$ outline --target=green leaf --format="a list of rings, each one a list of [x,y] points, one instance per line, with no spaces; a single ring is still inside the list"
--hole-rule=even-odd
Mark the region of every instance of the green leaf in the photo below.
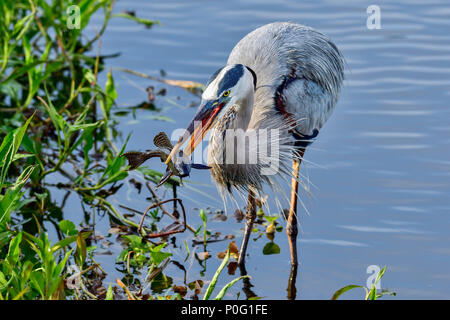
[[[98,121],[94,123],[79,124],[73,125],[68,125],[69,128],[68,133],[72,133],[76,131],[82,130],[83,129],[94,128],[98,127],[101,122],[99,121]]]
[[[17,160],[25,158],[33,157],[36,155],[32,154],[28,154],[20,153],[22,154],[18,154],[14,155],[13,160],[13,162]]]
[[[369,292],[366,297],[366,300],[377,300],[377,296],[378,297],[383,295],[378,295],[377,292],[376,286],[383,276],[386,270],[386,266],[384,266],[379,272]]]
[[[37,65],[42,64],[48,63],[48,61],[42,60],[38,60],[31,62],[24,65],[19,69],[14,69],[11,73],[2,83],[5,83],[18,78],[31,70],[37,66]]]
[[[40,294],[43,299],[45,296],[45,287],[44,276],[41,270],[36,270],[31,273],[30,278],[33,288],[35,288]]]
[[[142,238],[140,236],[134,235],[123,235],[122,237],[128,241],[132,247],[138,247],[140,246],[142,242]]]
[[[67,220],[61,220],[59,223],[59,227],[62,232],[67,235],[72,236],[77,233],[75,224],[71,221]]]
[[[76,254],[80,266],[83,266],[87,255],[87,252],[85,239],[83,236],[83,232],[79,232],[76,240],[77,244]]]
[[[274,215],[276,216],[270,216],[264,215],[264,217],[269,223],[274,222],[277,220],[278,216]]]
[[[7,243],[10,239],[13,234],[13,232],[9,230],[4,230],[6,231],[0,232],[0,247],[4,247],[2,246]]]
[[[84,78],[85,76],[86,80],[88,80],[90,84],[94,84],[96,83],[96,79],[94,73],[89,69],[85,68],[84,70],[83,68]]]
[[[264,246],[263,250],[263,254],[265,255],[278,254],[280,253],[280,247],[276,244],[273,242],[269,242]]]
[[[119,156],[123,153],[125,148],[131,136],[131,132],[127,137],[124,144],[119,152],[112,161],[108,160],[108,165],[101,178],[100,177],[100,181],[104,181],[104,179],[108,176],[107,183],[109,183],[121,180],[125,178],[128,173],[126,170],[121,170],[122,165],[126,162],[126,159],[122,157]],[[103,182],[103,185],[107,184]]]
[[[336,300],[344,293],[352,289],[357,288],[362,288],[366,290],[367,292],[367,289],[365,287],[357,285],[348,285],[336,291],[333,295],[331,299],[332,300]]]
[[[251,278],[247,275],[246,275],[239,277],[231,281],[225,285],[222,289],[217,295],[214,299],[215,300],[222,300],[226,293],[231,287],[233,285],[238,281],[245,278]]]
[[[204,210],[202,208],[200,211],[200,216],[204,224],[205,223],[206,225],[207,221],[207,217]]]
[[[377,300],[377,290],[375,285],[373,285],[366,298],[366,300]]]
[[[30,21],[31,22],[34,15],[34,11],[23,18],[21,19],[15,24],[13,32],[14,35],[17,34],[16,39],[17,42],[25,33],[28,29],[30,25]]]
[[[10,217],[10,213],[13,209],[19,200],[23,195],[21,191],[22,187],[29,178],[35,167],[33,166],[28,166],[19,177],[16,182],[14,186],[7,189],[6,193],[0,201],[0,226],[5,222],[9,221]]]
[[[229,260],[231,253],[230,246],[227,250],[226,255],[222,261],[221,265],[219,267],[216,271],[207,289],[203,298],[203,300],[209,300],[210,297],[215,287],[219,276],[222,271],[227,264]]]
[[[2,144],[0,146],[0,165],[1,169],[0,178],[0,190],[4,183],[5,178],[9,167],[22,142],[24,136],[28,126],[32,119],[34,115],[34,113],[26,122],[23,126],[14,130],[7,135],[3,140]]]
[[[185,240],[184,242],[187,254],[186,253],[186,257],[184,261],[185,262],[186,262],[190,255],[190,251],[187,241]]]
[[[67,261],[69,257],[73,250],[74,249],[70,249],[65,255],[63,259],[56,267],[53,274],[54,278],[56,278],[60,276],[63,269],[66,264]]]
[[[123,180],[124,179],[128,176],[128,172],[126,170],[122,170],[112,175],[102,183],[104,185],[119,181]]]
[[[385,273],[386,269],[387,266],[384,266],[380,271],[377,276],[373,284],[374,285],[376,285],[381,279]]]
[[[195,230],[194,236],[198,236],[198,235],[202,229],[203,227],[203,225],[200,225],[196,231]]]
[[[114,17],[120,17],[132,20],[140,24],[142,24],[149,28],[155,24],[160,24],[159,21],[150,20],[142,18],[139,18],[129,14],[125,13],[118,13],[111,16]]]
[[[6,279],[4,274],[0,271],[0,289],[4,289],[1,287],[7,287],[5,286],[9,283],[8,282]]]
[[[109,71],[107,75],[107,80],[105,86],[106,100],[105,107],[105,111],[109,117],[110,111],[110,110],[114,102],[118,95],[116,90],[116,86],[115,86],[111,71]]]
[[[105,300],[114,300],[113,291],[111,285],[108,286],[110,287],[108,287],[106,295]]]
[[[63,248],[76,241],[77,241],[78,235],[79,234],[71,236],[70,236],[63,239],[57,242],[52,248],[52,252],[55,252],[62,248]],[[83,237],[86,238],[93,232],[83,232]]]
[[[153,264],[154,262],[157,266],[158,265],[167,258],[173,255],[171,254],[173,253],[159,252],[155,252],[151,251],[150,254]]]
[[[51,101],[52,100],[48,98],[46,103],[43,105],[45,106],[53,124],[57,130],[64,132],[67,125],[67,123],[65,119],[59,114],[53,105]]]
[[[15,264],[17,263],[19,259],[20,251],[19,246],[22,240],[22,235],[21,231],[18,235],[11,240],[7,257],[8,257],[8,259],[11,263]]]
[[[123,249],[125,250],[122,250],[120,254],[116,257],[116,263],[125,262],[127,258],[127,254],[128,256],[129,250],[127,249]]]

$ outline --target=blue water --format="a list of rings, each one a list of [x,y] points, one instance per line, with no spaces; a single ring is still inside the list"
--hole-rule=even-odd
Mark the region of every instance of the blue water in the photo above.
[[[343,53],[347,62],[346,80],[335,112],[321,132],[318,140],[307,150],[301,170],[310,180],[311,195],[303,194],[302,200],[307,210],[300,208],[298,299],[329,299],[338,288],[350,284],[366,284],[368,265],[389,266],[380,285],[397,293],[397,299],[431,299],[448,298],[450,291],[450,196],[450,107],[450,3],[446,1],[344,1],[188,1],[162,0],[149,2],[124,0],[116,2],[115,11],[135,10],[138,17],[160,20],[161,24],[149,29],[120,18],[113,19],[102,39],[102,54],[122,53],[119,57],[107,60],[107,68],[124,67],[155,76],[163,69],[169,79],[195,80],[204,83],[214,71],[225,64],[229,53],[238,40],[258,26],[275,21],[293,21],[313,27],[330,36]],[[136,105],[147,99],[145,88],[151,84],[156,90],[168,88],[167,96],[157,96],[155,103],[162,111],[158,113],[144,110],[137,111],[135,116],[118,118],[123,136],[133,132],[127,149],[151,149],[151,137],[162,129],[168,133],[177,128],[184,128],[194,113],[199,99],[186,91],[113,70],[118,89],[118,109]],[[252,279],[253,291],[264,298],[285,299],[290,267],[287,239],[284,232],[276,234],[275,242],[282,248],[279,255],[263,256],[262,249],[268,240],[263,238],[250,242],[247,270]],[[179,188],[179,196],[183,198],[188,209],[188,222],[196,227],[200,225],[197,208],[224,209],[207,172],[194,171],[190,179],[203,194],[187,188]],[[197,261],[186,262],[188,282],[198,279],[209,280],[220,262],[214,255],[226,248],[225,242],[208,245],[213,257],[207,261],[207,270],[203,278]],[[235,222],[231,208],[226,222],[210,221],[207,226],[212,230],[236,236],[236,242],[240,243],[243,225]],[[143,195],[136,195],[130,184],[112,200],[143,210],[148,204]],[[381,9],[381,30],[370,30],[366,28],[367,6],[377,4]],[[108,281],[113,282],[117,275],[114,270],[114,257],[121,247],[115,242],[110,248],[115,255],[98,255],[97,259],[108,266]],[[192,233],[185,233],[177,238],[174,259],[183,262],[186,253],[183,242],[191,243]],[[180,285],[184,274],[171,264],[165,271]],[[345,293],[345,297],[359,299],[363,297],[363,290]],[[233,300],[243,285],[238,283],[226,297]],[[106,216],[99,232],[106,235],[109,227]],[[173,122],[153,120],[153,116],[169,116]],[[92,31],[99,29],[100,17],[95,18]],[[163,170],[157,160],[148,164],[153,168]],[[223,274],[221,284],[235,277]],[[71,197],[69,201],[76,203],[78,199]]]

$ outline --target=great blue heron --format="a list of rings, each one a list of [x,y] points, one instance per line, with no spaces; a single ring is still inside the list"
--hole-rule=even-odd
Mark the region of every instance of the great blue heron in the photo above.
[[[333,42],[323,34],[309,27],[294,23],[278,22],[265,25],[246,35],[233,49],[228,59],[227,65],[213,74],[207,84],[198,110],[185,132],[173,149],[166,162],[188,141],[184,154],[190,155],[203,138],[207,131],[214,128],[210,138],[208,152],[208,164],[211,168],[211,174],[222,193],[236,189],[240,192],[248,192],[248,199],[245,230],[238,264],[243,265],[248,241],[256,215],[255,196],[260,193],[265,182],[273,187],[277,185],[277,178],[291,178],[290,206],[286,229],[288,235],[292,265],[297,265],[296,237],[298,232],[297,225],[297,204],[299,177],[299,168],[306,148],[318,134],[334,109],[344,77],[344,58]],[[230,146],[224,142],[231,131],[240,130],[246,132],[275,130],[276,134],[264,135],[264,139],[258,139],[257,146],[247,143]],[[235,154],[246,155],[245,159],[257,155],[257,161],[252,163],[247,160],[241,163],[226,161],[226,155],[231,152]],[[262,174],[262,170],[275,160],[280,162],[278,172]],[[269,154],[264,150],[279,150]]]

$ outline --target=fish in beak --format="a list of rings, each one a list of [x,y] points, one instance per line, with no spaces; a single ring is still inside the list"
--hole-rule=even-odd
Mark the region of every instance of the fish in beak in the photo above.
[[[181,150],[177,154],[173,156],[173,161],[166,161],[173,147],[168,137],[164,132],[159,132],[154,138],[154,144],[159,148],[155,150],[149,150],[145,152],[127,152],[119,156],[127,158],[130,167],[129,170],[137,169],[141,165],[150,158],[159,157],[162,162],[167,162],[167,168],[165,173],[158,184],[157,188],[163,184],[174,175],[179,177],[181,182],[183,178],[189,176],[191,169],[210,169],[210,167],[205,165],[191,163],[189,157],[185,156]]]
[[[174,158],[180,148],[187,142],[188,142],[183,153],[185,156],[189,156],[203,139],[206,134],[218,119],[218,115],[228,101],[222,99],[218,99],[216,100],[203,100],[197,112],[182,136],[174,147],[166,160],[166,165]]]
[[[190,175],[191,169],[197,169],[201,170],[210,169],[211,167],[201,164],[197,164],[191,163],[189,157],[186,157],[180,149],[177,156],[173,158],[173,161],[169,162],[169,164],[164,175],[156,186],[157,188],[164,184],[168,180],[174,175],[179,177],[182,185],[182,178],[186,177]]]

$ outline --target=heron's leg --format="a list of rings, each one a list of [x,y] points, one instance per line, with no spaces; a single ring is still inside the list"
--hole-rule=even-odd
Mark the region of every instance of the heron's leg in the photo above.
[[[297,294],[296,286],[297,270],[298,266],[296,265],[291,265],[291,269],[288,283],[287,292],[287,299],[290,300],[295,300],[296,298],[296,292]]]
[[[245,259],[246,251],[251,232],[252,232],[254,222],[256,218],[256,202],[255,195],[252,189],[250,187],[249,191],[248,200],[245,218],[246,218],[244,236],[241,247],[239,255],[238,264],[242,267],[245,263]]]
[[[293,161],[292,177],[291,186],[291,193],[290,206],[286,229],[286,232],[288,236],[289,245],[290,249],[291,261],[291,265],[297,266],[298,262],[297,255],[297,247],[296,243],[298,232],[297,210],[297,206],[298,194],[297,196],[298,188],[298,182],[300,165],[304,154],[305,149],[300,149],[299,154],[294,156]]]

